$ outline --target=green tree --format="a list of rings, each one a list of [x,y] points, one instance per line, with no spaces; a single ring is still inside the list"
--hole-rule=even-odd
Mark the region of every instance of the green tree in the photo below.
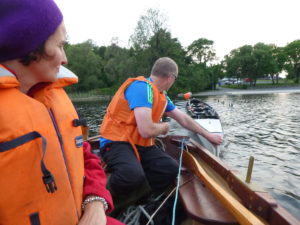
[[[153,9],[151,8],[147,10],[146,15],[142,15],[139,20],[136,26],[134,33],[130,38],[130,42],[136,50],[141,49],[148,47],[148,42],[152,36],[156,33],[161,29],[167,29],[167,21],[166,16],[157,9]]]
[[[294,79],[295,81],[295,83],[299,83],[300,71],[300,40],[295,40],[287,45],[284,50],[287,56],[287,59],[285,67],[289,74],[289,77]]]
[[[208,72],[208,68],[201,64],[192,63],[189,67],[190,74],[189,72],[186,82],[186,88],[188,88],[188,90],[186,91],[198,92],[202,90],[208,89],[211,88],[211,84],[210,75]]]
[[[127,78],[134,73],[135,59],[135,58],[130,56],[130,50],[126,49],[127,48],[122,48],[117,45],[113,43],[114,44],[112,44],[106,48],[104,56],[104,63],[105,61],[104,69],[108,82],[108,86],[117,86],[121,83]]]
[[[105,46],[99,46],[101,47],[97,46],[95,46],[94,45],[93,50],[95,53],[96,54],[102,58],[100,59],[104,59],[104,57],[106,50],[107,47]]]
[[[83,43],[69,46],[66,50],[66,54],[68,58],[68,63],[67,67],[71,69],[79,78],[79,83],[71,87],[73,91],[88,91],[93,89],[100,88],[105,86],[105,81],[106,79],[103,73],[103,61],[99,56],[94,53],[94,43],[90,40]]]
[[[210,80],[210,87],[214,90],[216,89],[216,85],[217,85],[219,79],[223,78],[225,74],[224,75],[223,67],[222,63],[218,63],[220,64],[211,65],[213,66],[208,67],[208,72]]]
[[[191,76],[188,70],[188,62],[186,58],[186,52],[177,38],[172,38],[171,33],[163,29],[161,29],[151,37],[151,38],[148,42],[149,47],[145,49],[144,54],[144,61],[148,63],[148,71],[150,72],[152,66],[156,60],[160,57],[169,57],[173,59],[178,65],[179,69],[179,79],[175,82],[174,86],[169,90],[170,94],[174,94],[179,91],[187,88],[193,85],[191,79],[185,79]]]
[[[189,46],[188,47],[188,54],[192,59],[193,61],[197,63],[206,65],[207,63],[212,61],[216,59],[216,54],[214,49],[213,48],[213,44],[214,42],[205,38],[201,38],[197,40],[196,40]]]
[[[257,43],[253,48],[253,56],[255,60],[255,62],[253,65],[253,75],[252,77],[256,80],[257,78],[264,77],[269,75],[273,76],[277,71],[275,58],[273,55],[273,48],[271,45],[267,45],[263,43]]]
[[[272,77],[273,84],[275,84],[275,75],[277,84],[279,74],[283,69],[286,60],[286,56],[282,48],[278,48],[277,46],[273,45],[269,45],[262,43],[258,43],[253,46],[247,45],[241,47],[237,49],[232,50],[230,54],[225,56],[223,63],[224,63],[226,69],[226,73],[228,77],[244,78],[250,78],[254,80],[254,86],[257,79],[261,77],[268,76]]]
[[[254,80],[254,85],[255,83],[256,77],[254,73],[254,69],[253,65],[256,63],[255,59],[253,55],[253,47],[250,45],[245,45],[240,48],[239,49],[237,58],[238,57],[239,57],[240,69],[241,76],[245,78],[250,78]]]
[[[240,59],[238,56],[238,51],[237,49],[230,51],[230,54],[225,56],[223,61],[222,62],[222,63],[224,67],[226,72],[225,73],[226,77],[233,77],[239,79],[243,78],[242,77],[240,61]]]
[[[239,79],[242,78],[247,78],[256,79],[254,75],[254,69],[253,65],[256,63],[253,54],[253,47],[249,45],[245,45],[237,49],[232,50],[229,55],[225,56],[224,64],[226,65],[226,73],[228,77],[235,77]]]
[[[165,30],[161,29],[160,29],[152,36],[148,42],[148,44],[149,48],[145,49],[146,55],[146,59],[150,64],[151,66],[159,57],[163,57],[165,56],[169,57],[173,59],[179,63],[183,61],[185,53],[182,47],[177,38],[172,38],[171,33]]]
[[[283,71],[284,67],[285,64],[287,60],[287,56],[285,52],[283,47],[278,47],[274,45],[272,45],[272,54],[275,62],[274,69],[275,79],[273,75],[272,76],[271,75],[273,84],[278,84],[279,80],[279,74]]]

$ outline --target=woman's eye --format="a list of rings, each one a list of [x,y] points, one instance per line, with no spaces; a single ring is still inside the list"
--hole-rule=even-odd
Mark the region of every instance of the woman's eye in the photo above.
[[[61,49],[64,48],[65,44],[65,42],[62,42],[59,46]]]

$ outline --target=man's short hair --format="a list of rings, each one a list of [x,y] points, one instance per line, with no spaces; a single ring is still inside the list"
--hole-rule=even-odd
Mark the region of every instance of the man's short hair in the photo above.
[[[175,61],[168,57],[162,57],[158,59],[157,59],[153,66],[151,71],[151,75],[157,76],[160,77],[166,77],[172,74],[176,76],[177,76],[178,72],[178,67]]]

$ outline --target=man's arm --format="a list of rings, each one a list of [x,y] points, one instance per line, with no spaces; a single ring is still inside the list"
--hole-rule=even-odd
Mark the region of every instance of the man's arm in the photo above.
[[[168,116],[176,120],[180,125],[189,130],[199,134],[201,135],[210,141],[212,144],[219,145],[222,143],[222,138],[218,135],[209,133],[204,129],[189,116],[180,110],[176,108],[174,110],[164,113]]]
[[[138,130],[141,136],[144,138],[156,137],[161,134],[167,134],[169,130],[169,124],[164,122],[162,123],[154,123],[152,120],[152,109],[147,107],[135,107],[134,110],[135,117],[137,124]]]

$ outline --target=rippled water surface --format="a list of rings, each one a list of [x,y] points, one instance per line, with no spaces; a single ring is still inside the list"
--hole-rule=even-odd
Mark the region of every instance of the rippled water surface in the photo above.
[[[252,179],[271,194],[285,208],[300,220],[300,94],[278,94],[254,95],[239,95],[202,97],[200,98],[215,108],[221,118],[225,135],[223,144],[221,148],[220,156],[225,163],[245,176],[248,164],[248,158],[253,155],[255,159]],[[91,135],[98,135],[100,124],[106,109],[107,103],[95,102],[86,102],[84,103],[75,103],[79,113],[87,119],[91,129]],[[186,135],[190,135],[190,133],[178,125],[175,121],[171,121],[171,129],[170,134]],[[179,100],[174,102],[179,109],[185,110],[185,101]]]

